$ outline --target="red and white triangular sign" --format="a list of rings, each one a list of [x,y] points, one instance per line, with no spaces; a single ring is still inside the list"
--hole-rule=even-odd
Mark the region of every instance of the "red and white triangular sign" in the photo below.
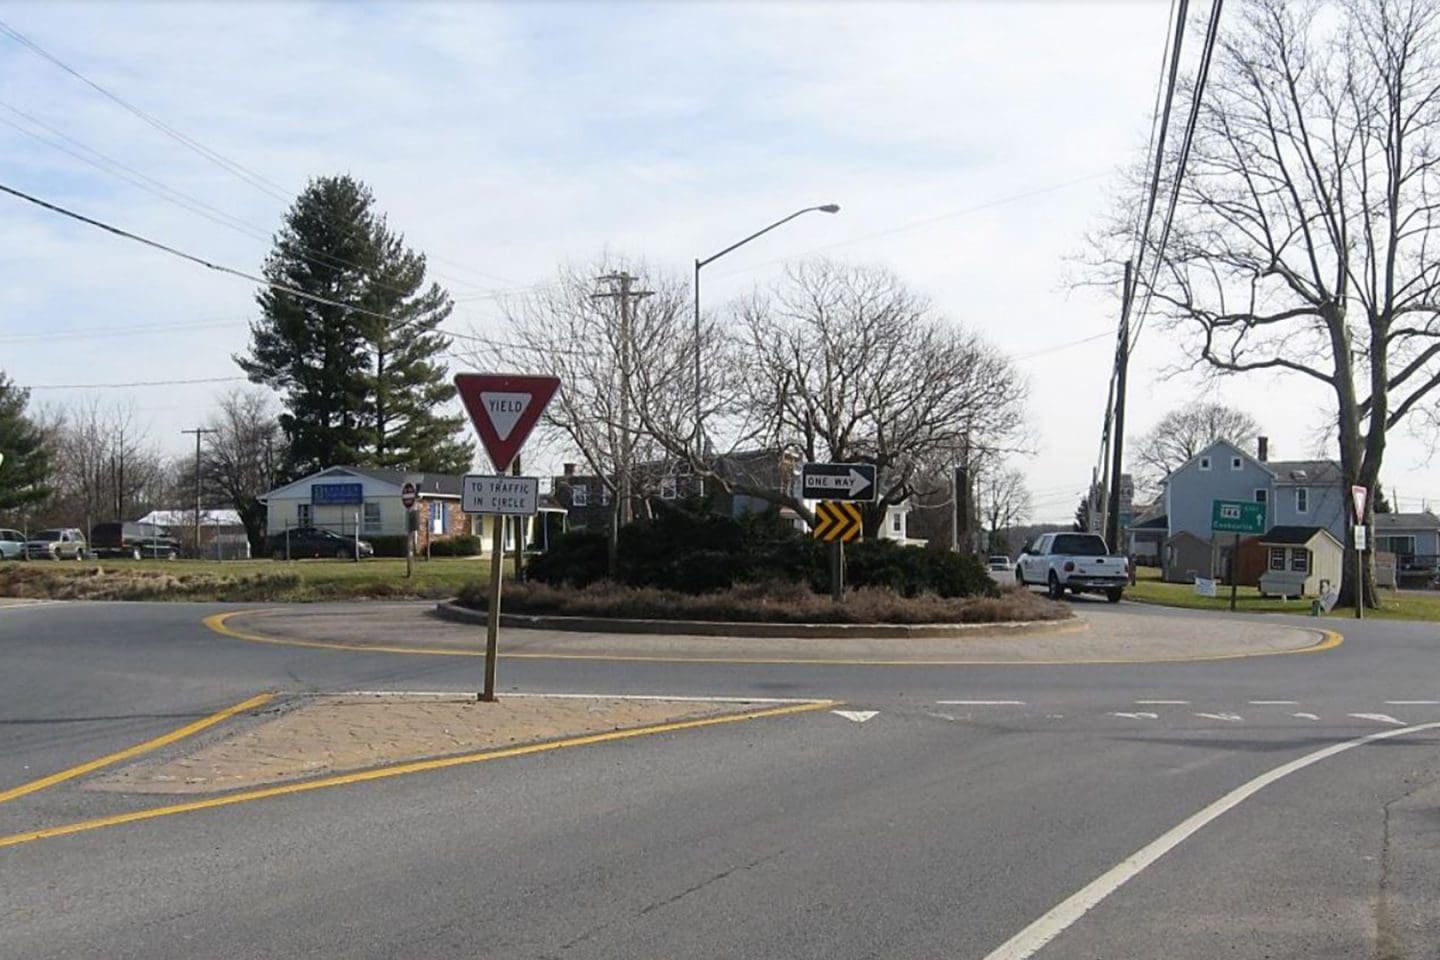
[[[1364,523],[1365,512],[1368,498],[1368,489],[1360,485],[1355,485],[1351,487],[1352,499],[1355,513],[1356,523],[1360,524]]]
[[[560,380],[554,376],[460,373],[453,378],[456,389],[497,472],[504,473],[517,455],[560,385]]]

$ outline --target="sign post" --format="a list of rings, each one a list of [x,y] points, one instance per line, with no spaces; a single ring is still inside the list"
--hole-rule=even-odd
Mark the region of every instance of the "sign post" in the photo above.
[[[561,383],[558,378],[550,376],[462,373],[453,378],[457,392],[494,467],[496,475],[466,475],[462,488],[462,511],[468,514],[477,513],[491,517],[491,580],[488,600],[484,687],[478,699],[494,702],[504,553],[503,530],[508,516],[530,516],[538,512],[538,478],[505,475]]]
[[[406,578],[410,579],[413,575],[413,554],[414,532],[417,525],[414,520],[414,509],[418,496],[417,484],[408,480],[401,486],[401,500],[406,513],[406,541],[405,546]]]
[[[1212,505],[1212,533],[1229,532],[1234,535],[1227,573],[1230,584],[1230,611],[1236,610],[1238,587],[1237,580],[1240,539],[1242,534],[1264,534],[1266,521],[1266,504],[1247,501],[1213,500]]]
[[[1364,566],[1363,557],[1366,546],[1366,540],[1364,524],[1365,513],[1368,499],[1368,488],[1355,484],[1351,490],[1355,522],[1351,533],[1354,542],[1356,562],[1355,569],[1355,620],[1363,619],[1364,595]]]
[[[844,596],[844,543],[860,538],[862,530],[861,509],[855,502],[843,500],[838,501],[822,500],[816,505],[816,523],[813,533],[814,537],[830,543],[831,563],[831,587],[832,601],[841,602]]]

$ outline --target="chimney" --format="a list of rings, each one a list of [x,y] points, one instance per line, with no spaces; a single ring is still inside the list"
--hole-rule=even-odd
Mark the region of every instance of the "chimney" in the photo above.
[[[1264,436],[1259,436],[1257,440],[1257,459],[1262,462],[1268,462],[1268,437]]]
[[[563,475],[568,478],[575,476],[577,465],[574,463],[563,463]]]

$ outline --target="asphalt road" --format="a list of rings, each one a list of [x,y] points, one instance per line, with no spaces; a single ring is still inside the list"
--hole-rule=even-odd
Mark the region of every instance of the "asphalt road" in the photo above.
[[[501,690],[835,698],[876,715],[862,723],[821,711],[625,740],[209,809],[0,847],[0,957],[648,957],[983,958],[1440,957],[1440,625],[1335,622],[1347,642],[1322,653],[1186,664],[946,667],[782,666],[531,660],[501,662]],[[199,623],[216,605],[68,604],[0,609],[0,791],[166,732],[265,690],[474,689],[479,660],[267,646],[215,635]],[[86,792],[73,781],[0,803],[0,837],[152,805],[156,800]]]

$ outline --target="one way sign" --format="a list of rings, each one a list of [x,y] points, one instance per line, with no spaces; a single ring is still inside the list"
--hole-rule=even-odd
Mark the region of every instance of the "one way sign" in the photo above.
[[[876,483],[876,467],[870,464],[822,463],[807,463],[802,466],[801,485],[801,495],[803,499],[871,502],[877,500]]]

